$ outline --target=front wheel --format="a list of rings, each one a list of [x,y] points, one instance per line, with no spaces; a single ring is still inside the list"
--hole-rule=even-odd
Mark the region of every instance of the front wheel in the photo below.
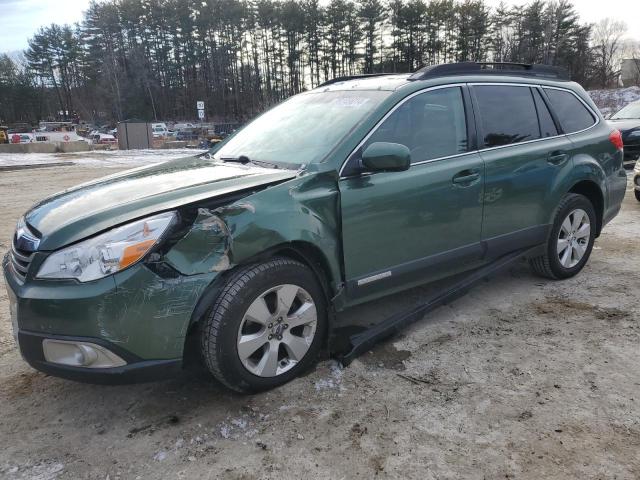
[[[316,360],[326,331],[327,317],[323,291],[311,270],[297,261],[287,258],[276,259],[242,268],[231,277],[214,303],[201,328],[201,350],[205,363],[214,377],[233,390],[244,393],[266,390],[287,382],[311,366]]]
[[[564,196],[557,209],[554,221],[548,240],[545,253],[528,261],[533,271],[542,276],[553,279],[562,279],[571,277],[580,272],[586,263],[591,253],[595,239],[596,225],[596,214],[592,204],[585,196],[571,193]]]

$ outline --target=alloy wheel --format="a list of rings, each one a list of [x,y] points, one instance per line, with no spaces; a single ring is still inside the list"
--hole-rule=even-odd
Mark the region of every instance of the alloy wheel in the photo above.
[[[311,346],[316,332],[317,318],[316,306],[310,294],[299,285],[285,284],[274,287],[259,295],[250,305],[245,313],[238,330],[237,343],[238,355],[244,367],[254,375],[262,377],[273,377],[285,373],[301,361]]]
[[[581,261],[585,254],[589,244],[591,229],[590,220],[588,214],[582,209],[575,209],[569,213],[561,225],[558,236],[557,245],[557,254],[561,265],[565,268],[573,268]]]

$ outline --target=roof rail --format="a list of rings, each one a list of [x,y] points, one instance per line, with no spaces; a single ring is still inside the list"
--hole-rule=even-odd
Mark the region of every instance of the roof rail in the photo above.
[[[363,74],[344,76],[334,78],[323,83],[317,86],[316,88],[327,86],[336,83],[351,80],[362,79],[383,76],[393,75],[397,75],[400,73],[373,73],[371,74]]]
[[[566,68],[547,65],[519,63],[511,62],[461,62],[428,66],[419,70],[409,77],[409,80],[420,80],[437,77],[455,75],[472,75],[476,74],[525,76],[532,77],[538,77],[562,80],[570,80],[570,76]]]

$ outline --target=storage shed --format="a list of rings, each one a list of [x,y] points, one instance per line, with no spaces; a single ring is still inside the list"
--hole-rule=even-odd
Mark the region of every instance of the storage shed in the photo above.
[[[119,147],[121,150],[142,149],[149,149],[153,148],[153,140],[152,125],[151,123],[139,120],[128,120],[118,123],[117,132]]]

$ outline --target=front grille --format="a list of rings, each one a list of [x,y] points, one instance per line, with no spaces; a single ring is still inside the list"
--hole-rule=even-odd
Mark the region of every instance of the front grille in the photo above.
[[[16,243],[16,239],[14,235],[12,246],[10,252],[10,256],[11,264],[15,273],[20,280],[24,283],[28,269],[35,253],[29,252],[17,248]]]

